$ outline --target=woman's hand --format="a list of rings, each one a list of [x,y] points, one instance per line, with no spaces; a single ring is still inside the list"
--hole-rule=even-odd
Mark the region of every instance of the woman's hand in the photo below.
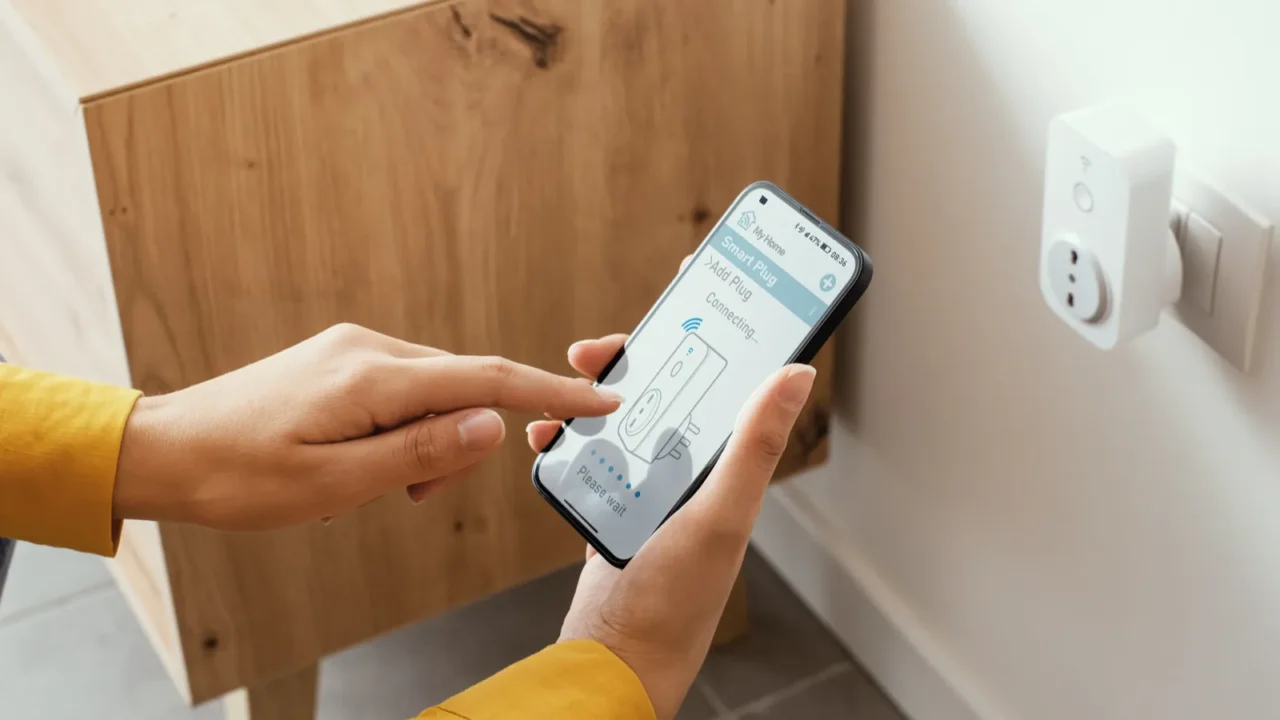
[[[614,568],[590,550],[573,602],[562,628],[560,640],[593,639],[609,648],[638,674],[660,719],[674,718],[706,656],[731,589],[741,567],[750,536],[768,486],[791,431],[811,391],[816,372],[808,366],[788,366],[769,378],[742,410],[728,447],[702,488],[658,530],[622,572]],[[575,344],[569,351],[572,365],[589,377],[596,377],[621,346],[625,336]],[[551,442],[560,423],[543,421],[528,426],[529,444],[540,450]]]
[[[255,364],[170,395],[141,398],[127,423],[118,468],[113,507],[115,518],[184,521],[224,530],[272,529],[342,514],[393,491],[407,489],[418,502],[438,481],[458,478],[501,445],[506,429],[494,408],[564,417],[605,415],[618,408],[621,398],[582,379],[564,378],[500,358],[460,356],[405,342],[354,325],[340,325]]]

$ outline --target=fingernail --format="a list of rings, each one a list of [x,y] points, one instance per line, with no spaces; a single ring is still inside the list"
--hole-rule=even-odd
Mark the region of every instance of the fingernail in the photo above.
[[[529,423],[526,427],[526,434],[530,434],[539,423],[538,421]]]
[[[477,451],[489,449],[501,442],[504,432],[504,426],[501,418],[494,410],[484,409],[473,413],[462,419],[458,425],[462,445],[466,450]]]
[[[624,399],[621,394],[609,388],[601,386],[596,386],[596,393],[602,398],[607,401],[621,404]]]
[[[408,496],[414,506],[421,505],[427,496],[430,484],[428,483],[421,483],[408,487],[407,492]]]
[[[799,411],[808,399],[816,377],[816,370],[810,366],[798,365],[792,368],[790,374],[783,383],[778,393],[778,399],[787,410],[793,411]]]

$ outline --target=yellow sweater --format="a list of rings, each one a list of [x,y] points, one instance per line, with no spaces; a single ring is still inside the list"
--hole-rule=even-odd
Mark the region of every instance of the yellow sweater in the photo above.
[[[112,498],[118,458],[126,421],[139,395],[136,391],[96,384],[0,364],[0,536],[111,556],[118,546],[121,523],[112,517]],[[425,711],[419,717],[440,720],[495,720],[511,718],[532,719],[653,720],[655,715],[641,682],[630,668],[608,649],[591,641],[558,643],[471,688],[439,706]]]

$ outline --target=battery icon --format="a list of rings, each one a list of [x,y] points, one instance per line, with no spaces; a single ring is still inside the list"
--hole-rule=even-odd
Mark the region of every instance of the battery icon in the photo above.
[[[824,252],[829,252],[830,248],[828,244],[824,243],[823,243],[821,247]]]

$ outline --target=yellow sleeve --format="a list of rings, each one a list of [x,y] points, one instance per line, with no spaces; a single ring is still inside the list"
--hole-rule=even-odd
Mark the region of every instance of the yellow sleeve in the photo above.
[[[624,662],[604,646],[592,641],[579,640],[556,644],[512,666],[444,703],[421,714],[419,719],[436,720],[563,720],[581,718],[595,720],[656,720],[655,712],[638,677]]]
[[[118,458],[125,424],[140,393],[133,391],[0,364],[0,536],[105,555],[115,555],[121,524],[112,518],[112,500]]]

